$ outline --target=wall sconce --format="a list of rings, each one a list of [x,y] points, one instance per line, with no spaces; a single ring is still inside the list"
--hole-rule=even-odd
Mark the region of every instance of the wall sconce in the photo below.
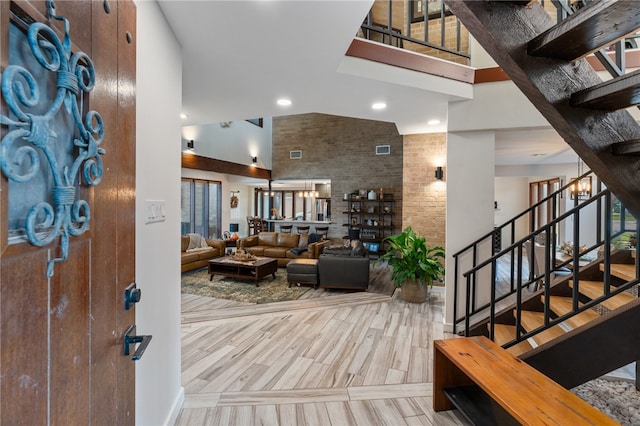
[[[255,164],[256,164],[258,160],[257,161],[257,156],[253,156],[255,157],[252,157],[252,163]]]
[[[194,147],[194,140],[188,140],[187,143],[187,148],[189,149],[193,149]]]
[[[440,166],[438,166],[435,171],[435,178],[438,180],[442,180],[443,178],[443,168]]]

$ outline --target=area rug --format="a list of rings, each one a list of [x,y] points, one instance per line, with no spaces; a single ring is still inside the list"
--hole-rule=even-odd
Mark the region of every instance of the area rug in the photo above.
[[[209,281],[209,276],[207,267],[182,273],[181,288],[183,293],[229,300],[260,304],[297,299],[312,288],[307,286],[293,286],[289,289],[285,270],[281,268],[276,272],[276,279],[269,275],[261,280],[258,288],[253,281],[245,281],[219,276],[214,276],[213,281]]]

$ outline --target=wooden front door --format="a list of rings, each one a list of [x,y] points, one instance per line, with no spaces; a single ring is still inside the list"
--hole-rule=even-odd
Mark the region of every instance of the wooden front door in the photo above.
[[[55,14],[68,20],[73,52],[82,51],[90,57],[95,68],[95,87],[80,106],[80,115],[92,110],[98,111],[104,122],[104,134],[100,147],[104,149],[102,180],[97,186],[88,186],[81,177],[71,184],[78,187],[76,199],[86,200],[91,209],[88,229],[79,236],[70,236],[66,260],[54,264],[52,277],[47,276],[48,259],[61,257],[63,246],[60,237],[41,248],[17,236],[12,197],[19,193],[32,194],[31,182],[17,183],[3,172],[0,184],[0,424],[62,424],[73,425],[96,424],[133,424],[135,420],[135,362],[123,354],[123,334],[135,320],[135,308],[124,309],[124,289],[135,281],[135,94],[136,10],[132,1],[65,1],[55,0]],[[48,17],[47,1],[0,1],[0,72],[10,65],[10,32],[16,20],[27,26],[34,21],[46,23],[63,39],[64,23]],[[0,116],[10,116],[7,99],[3,93]],[[0,138],[12,130],[11,126],[1,125]],[[52,143],[68,143],[57,134],[52,136]],[[3,161],[13,161],[13,154],[3,152]]]

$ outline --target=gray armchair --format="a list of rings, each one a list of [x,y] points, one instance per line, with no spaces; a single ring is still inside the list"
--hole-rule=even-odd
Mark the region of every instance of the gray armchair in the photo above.
[[[321,254],[318,259],[318,264],[319,284],[320,288],[352,289],[357,290],[367,290],[369,282],[369,256],[367,252],[362,256],[351,256],[351,250],[347,249],[343,254]]]

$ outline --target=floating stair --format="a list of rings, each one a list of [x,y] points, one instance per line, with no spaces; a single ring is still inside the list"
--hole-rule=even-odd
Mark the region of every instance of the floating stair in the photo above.
[[[501,346],[516,339],[516,327],[512,325],[500,324],[495,324],[494,329],[494,341]],[[534,348],[527,339],[521,342],[506,349],[515,356],[525,353]]]
[[[618,197],[631,212],[640,215],[640,176],[637,172],[640,152],[640,126],[626,109],[640,102],[640,73],[631,73],[604,84],[602,79],[584,57],[596,50],[599,57],[611,58],[599,51],[640,28],[640,1],[613,0],[590,2],[557,25],[540,2],[516,2],[459,0],[446,2],[449,8],[529,100],[608,188]]]
[[[636,272],[635,265],[631,264],[610,264],[611,275],[618,277],[627,281],[631,281],[636,279]],[[604,265],[600,264],[599,270],[604,272]]]
[[[562,316],[571,313],[573,310],[573,302],[570,297],[550,296],[550,309],[559,316]],[[598,313],[592,310],[586,310],[563,321],[572,328],[577,328],[586,324],[600,317]],[[545,300],[543,296],[541,300]]]
[[[564,2],[554,2],[572,16],[557,24],[541,1],[511,0],[446,0],[446,4],[469,32],[599,179],[636,217],[640,216],[640,126],[626,108],[640,105],[640,70],[624,76],[624,58],[616,57],[616,62],[602,49],[640,29],[640,1],[613,0],[588,2],[572,14]],[[547,329],[509,349],[522,359],[566,387],[573,387],[639,359],[637,346],[629,343],[637,340],[638,330],[627,325],[637,323],[640,313],[640,298],[625,292],[610,298],[601,305],[613,311],[605,315],[589,309]],[[520,312],[520,331],[539,330],[545,328],[545,313],[535,311],[541,309],[537,293],[530,297],[499,308],[489,321],[493,322],[494,338],[497,343],[504,344],[514,341],[518,331],[508,316]],[[572,298],[546,295],[542,300],[548,302],[553,317],[571,315],[574,307]],[[630,282],[637,280],[636,267],[632,264],[612,264],[606,268],[618,279]],[[580,279],[579,286],[581,298],[603,298],[603,284]],[[584,57],[594,52],[614,78],[605,82]],[[600,277],[594,261],[594,267],[584,271],[584,278],[596,279]],[[561,283],[554,293],[566,292],[565,283]],[[527,348],[528,343],[544,347]],[[496,320],[509,324],[495,324]]]
[[[597,281],[593,281],[579,280],[579,292],[593,300],[603,296],[604,292],[604,283]],[[636,297],[628,293],[623,292],[601,302],[601,305],[610,310],[615,310],[637,299]],[[569,281],[570,288],[573,288],[573,281]]]
[[[528,45],[528,54],[534,56],[540,56],[568,61],[573,61],[604,46],[608,45],[633,31],[640,26],[640,9],[630,7],[628,0],[610,0],[606,2],[596,2],[574,14],[532,40]]]
[[[529,332],[544,326],[544,315],[542,312],[526,311],[521,311],[521,322],[523,329]],[[541,345],[565,334],[567,332],[559,325],[555,325],[537,334],[532,337],[537,345]],[[514,309],[514,316],[516,315],[516,311]]]

